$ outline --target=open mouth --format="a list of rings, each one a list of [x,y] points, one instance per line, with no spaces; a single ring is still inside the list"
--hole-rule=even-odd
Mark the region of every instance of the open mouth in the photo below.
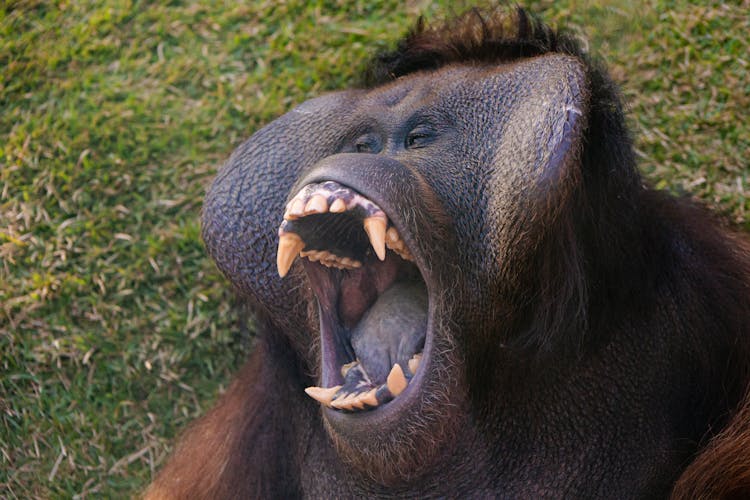
[[[301,259],[319,304],[321,333],[322,387],[308,387],[306,393],[327,407],[346,412],[360,412],[374,409],[391,401],[403,392],[417,373],[425,344],[428,308],[427,287],[410,251],[393,222],[377,204],[354,190],[332,180],[305,184],[288,203],[279,231],[277,261],[279,276],[285,277],[297,256]]]

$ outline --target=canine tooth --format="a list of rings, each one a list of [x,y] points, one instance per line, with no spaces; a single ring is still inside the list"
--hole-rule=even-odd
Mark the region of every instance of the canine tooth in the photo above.
[[[298,218],[304,215],[305,206],[305,202],[300,198],[296,198],[291,202],[288,214],[284,218],[293,219]]]
[[[336,213],[340,213],[346,211],[346,204],[343,200],[339,198],[334,201],[331,205],[329,209],[330,212]]]
[[[386,218],[378,216],[374,216],[364,219],[364,228],[369,238],[371,244],[376,254],[381,261],[385,261],[385,238],[387,222]]]
[[[398,363],[395,363],[392,369],[387,377],[386,383],[389,390],[394,397],[399,395],[407,386],[407,381],[404,374],[402,369]]]
[[[341,387],[340,385],[329,388],[324,388],[312,386],[305,389],[305,391],[309,396],[318,401],[322,404],[326,406],[330,407],[333,397],[336,393]]]
[[[315,195],[306,203],[304,210],[304,215],[319,213],[324,213],[328,211],[328,205],[326,199],[323,195]]]
[[[283,278],[288,272],[292,264],[299,253],[304,248],[305,244],[299,235],[292,233],[286,233],[280,236],[279,244],[277,254],[277,266],[279,275]]]
[[[416,353],[408,362],[408,368],[412,375],[416,374],[417,369],[421,361],[422,354],[420,353]]]

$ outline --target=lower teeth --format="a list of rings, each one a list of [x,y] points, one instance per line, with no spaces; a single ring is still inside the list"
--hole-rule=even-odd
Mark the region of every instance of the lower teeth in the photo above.
[[[344,378],[344,384],[328,388],[314,387],[308,387],[305,391],[308,395],[325,406],[341,410],[356,411],[371,409],[386,403],[401,394],[408,385],[411,378],[416,372],[422,357],[422,353],[417,353],[409,360],[408,365],[410,376],[406,377],[402,368],[398,363],[394,364],[385,383],[375,387],[358,360],[342,366],[341,371]]]

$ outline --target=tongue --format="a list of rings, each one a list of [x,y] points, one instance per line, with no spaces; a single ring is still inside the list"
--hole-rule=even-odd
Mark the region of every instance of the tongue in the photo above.
[[[394,364],[398,363],[407,374],[408,362],[413,355],[423,350],[425,337],[427,318],[427,291],[423,283],[396,283],[380,295],[351,332],[351,344],[360,363],[372,382],[377,385],[384,383]]]

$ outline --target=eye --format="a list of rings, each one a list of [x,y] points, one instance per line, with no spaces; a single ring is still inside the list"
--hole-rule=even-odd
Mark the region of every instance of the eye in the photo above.
[[[378,153],[381,149],[379,140],[377,136],[369,134],[357,138],[354,142],[354,146],[357,153]]]
[[[409,132],[405,140],[405,146],[407,149],[411,149],[423,147],[430,143],[434,138],[434,132],[431,128],[424,126],[418,126]]]

